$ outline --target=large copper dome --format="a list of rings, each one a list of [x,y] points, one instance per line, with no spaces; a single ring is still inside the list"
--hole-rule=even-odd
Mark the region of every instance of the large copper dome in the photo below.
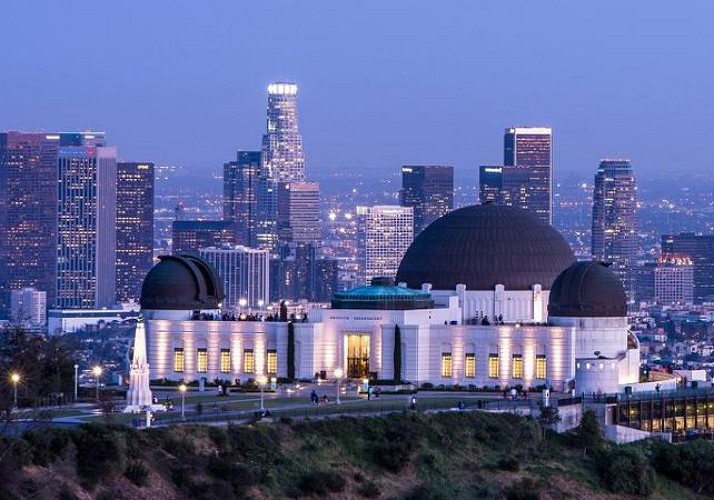
[[[143,282],[140,302],[142,309],[165,310],[187,310],[218,309],[223,298],[223,289],[212,266],[200,258],[186,255],[180,256],[159,256],[160,261],[149,272]]]
[[[522,209],[488,203],[458,209],[438,219],[420,233],[407,251],[398,269],[396,282],[406,282],[410,288],[418,288],[424,283],[431,283],[434,290],[453,290],[457,284],[465,284],[468,290],[493,290],[497,284],[503,284],[507,290],[530,290],[534,284],[540,284],[546,290],[550,289],[551,284],[561,271],[571,265],[576,260],[571,249],[559,232]]]

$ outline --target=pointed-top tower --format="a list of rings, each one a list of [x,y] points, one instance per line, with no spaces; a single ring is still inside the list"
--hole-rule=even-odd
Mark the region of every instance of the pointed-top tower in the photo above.
[[[132,360],[130,368],[130,384],[127,394],[127,406],[124,412],[135,412],[140,411],[152,406],[152,395],[149,382],[149,365],[147,357],[146,334],[143,318],[141,316],[138,321],[135,333],[134,348]]]

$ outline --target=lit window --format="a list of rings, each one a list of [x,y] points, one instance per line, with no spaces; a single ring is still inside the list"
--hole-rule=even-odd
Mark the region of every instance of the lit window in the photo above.
[[[448,378],[452,377],[453,373],[452,366],[452,356],[450,352],[444,352],[441,356],[441,376],[444,378]]]
[[[512,375],[514,379],[523,379],[523,373],[524,369],[523,364],[523,357],[520,353],[512,356]]]
[[[220,373],[230,373],[231,367],[230,349],[221,349],[220,354]]]
[[[465,378],[475,378],[476,370],[476,362],[474,353],[466,353],[465,358]]]
[[[255,360],[254,353],[253,349],[244,349],[244,358],[243,363],[244,369],[244,373],[250,374],[255,373]]]
[[[207,373],[207,368],[208,362],[207,351],[204,347],[198,350],[198,354],[197,373]]]
[[[271,351],[270,348],[267,352],[267,373],[276,374],[278,365],[277,351],[273,349]]]
[[[488,365],[488,374],[489,378],[498,378],[499,374],[499,359],[498,354],[492,354],[489,354]]]
[[[536,379],[547,379],[546,361],[546,355],[536,355]]]
[[[184,372],[184,352],[183,348],[174,348],[174,372]]]

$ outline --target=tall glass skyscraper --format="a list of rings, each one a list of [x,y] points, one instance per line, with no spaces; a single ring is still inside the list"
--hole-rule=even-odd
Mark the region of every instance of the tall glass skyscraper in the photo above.
[[[612,263],[614,271],[622,278],[629,301],[634,302],[635,282],[635,267],[637,255],[636,183],[634,174],[629,160],[623,159],[602,159],[595,176],[594,183],[592,227],[592,255],[596,259]]]
[[[305,179],[305,159],[302,141],[298,126],[297,92],[298,88],[295,83],[280,82],[270,84],[268,88],[267,131],[262,140],[263,165],[266,170],[267,177],[281,182],[300,181]]]
[[[400,262],[414,238],[414,216],[412,207],[406,207],[386,205],[382,206],[358,206],[356,211],[358,216],[357,232],[358,280],[362,284],[369,284],[372,278],[379,277],[386,277],[395,278]]]
[[[257,225],[258,193],[261,170],[261,151],[237,151],[237,160],[224,164],[224,174],[223,219],[235,223],[236,236],[235,240],[237,244],[255,248],[257,244],[256,229]]]
[[[509,171],[504,179],[507,184],[522,185],[523,178],[527,180],[525,194],[519,198],[529,198],[526,209],[545,222],[552,224],[552,171],[553,167],[552,148],[552,129],[548,127],[510,127],[505,130],[504,139],[504,166],[528,170],[524,172]]]
[[[154,233],[153,228],[154,206],[154,164],[149,162],[118,162],[117,167],[117,215],[116,219],[117,293],[117,301],[124,302],[132,300],[138,302],[141,294],[141,286],[144,278],[153,265],[153,253]]]
[[[453,209],[454,192],[453,167],[432,165],[424,166],[413,166],[407,165],[402,167],[402,188],[400,192],[400,205],[414,208],[414,232],[415,236],[437,219],[445,215]]]

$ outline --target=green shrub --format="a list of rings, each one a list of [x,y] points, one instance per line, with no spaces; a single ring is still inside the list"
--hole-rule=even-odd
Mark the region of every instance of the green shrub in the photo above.
[[[125,445],[120,436],[112,427],[96,424],[84,424],[74,436],[77,453],[77,472],[87,485],[92,487],[102,480],[113,477],[124,470],[125,456]]]
[[[372,481],[368,481],[363,483],[358,487],[357,492],[360,496],[367,498],[376,498],[380,496],[381,491],[378,485]]]
[[[309,472],[302,476],[298,484],[299,489],[306,495],[325,495],[330,493],[343,492],[346,482],[343,476],[337,472],[331,471],[319,471]]]
[[[542,488],[540,484],[532,478],[525,477],[504,489],[502,493],[504,498],[507,500],[538,500],[540,497],[540,492]]]
[[[48,466],[57,460],[65,457],[74,447],[72,440],[71,432],[65,429],[51,428],[36,430],[26,433],[24,437],[32,448],[32,462],[37,465],[44,466]]]
[[[143,487],[149,485],[149,471],[143,462],[139,461],[131,461],[126,467],[124,472],[124,476],[128,479],[134,484],[139,487]]]
[[[614,493],[621,493],[647,496],[653,492],[655,475],[654,470],[647,459],[641,451],[635,448],[624,446],[619,446],[606,451],[600,450],[595,457],[599,472],[607,487]]]
[[[515,472],[519,471],[520,467],[520,462],[516,457],[512,456],[505,456],[500,459],[497,465],[498,469],[504,470],[506,471]]]

